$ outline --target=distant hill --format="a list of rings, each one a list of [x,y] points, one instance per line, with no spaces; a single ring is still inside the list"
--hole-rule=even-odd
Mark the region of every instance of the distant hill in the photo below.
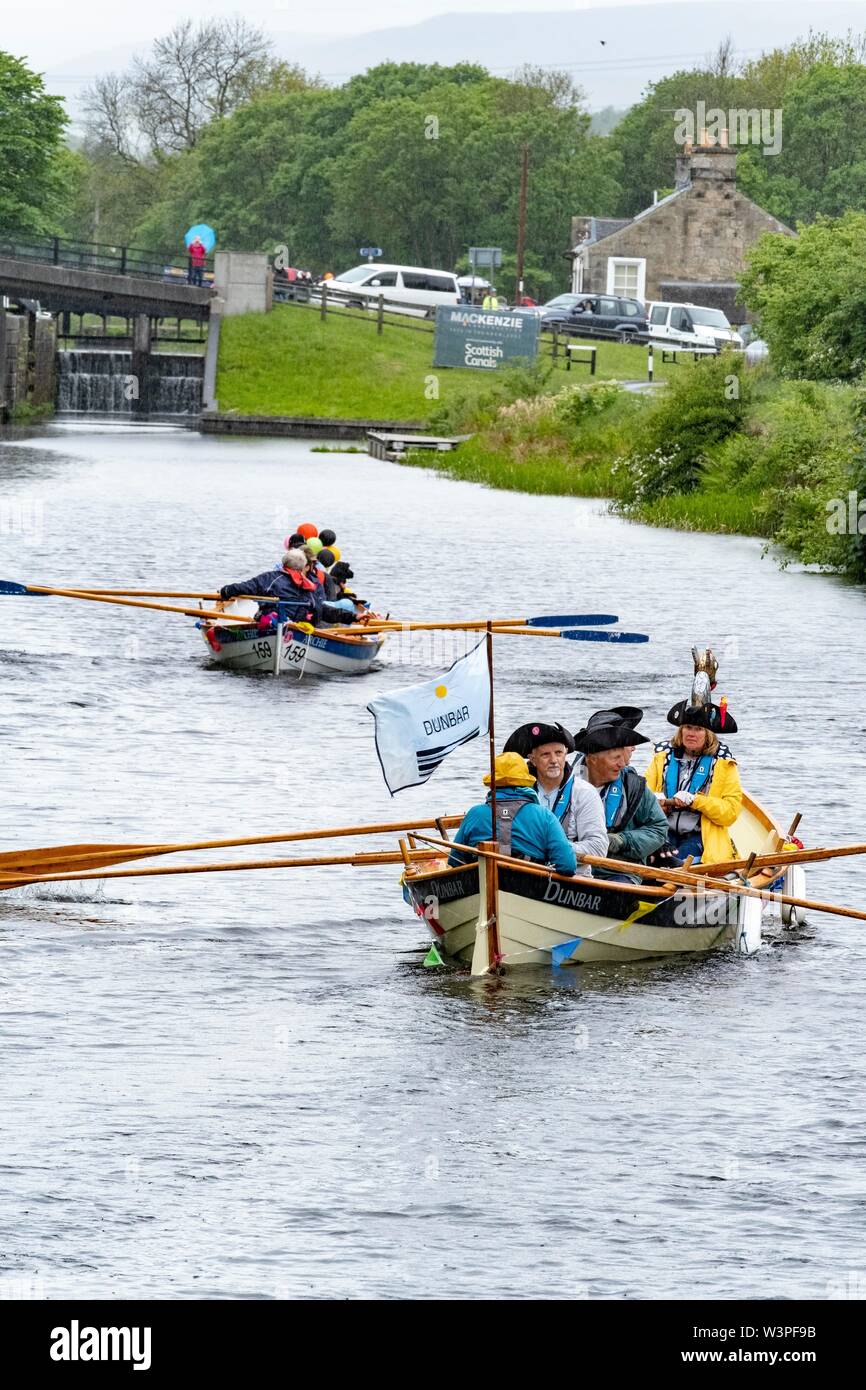
[[[707,0],[703,3],[665,3],[533,13],[447,13],[419,23],[329,39],[271,29],[279,56],[296,62],[336,84],[383,61],[440,62],[475,61],[504,76],[524,62],[568,69],[586,94],[591,111],[612,107],[622,111],[639,99],[647,83],[679,69],[699,66],[729,34],[742,58],[805,36],[811,28],[841,36],[849,30],[866,30],[866,4],[858,0],[744,0]],[[52,67],[47,78],[48,88],[66,97],[74,117],[85,76],[125,68],[134,53],[146,51],[146,44],[80,54]],[[281,11],[273,11],[273,23],[281,22]]]
[[[326,41],[306,39],[303,35],[274,34],[281,54],[337,83],[384,60],[450,63],[472,60],[505,75],[524,62],[569,69],[586,93],[590,108],[627,107],[639,99],[646,83],[682,68],[696,67],[730,34],[740,55],[750,57],[805,36],[811,28],[842,36],[849,30],[866,30],[866,4],[858,0],[730,0],[712,0],[702,3],[665,3],[533,13],[448,13],[423,22]]]

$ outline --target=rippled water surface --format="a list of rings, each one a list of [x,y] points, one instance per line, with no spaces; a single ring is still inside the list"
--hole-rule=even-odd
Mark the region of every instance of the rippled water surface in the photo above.
[[[866,1270],[863,1111],[866,925],[827,915],[770,940],[758,957],[513,973],[497,983],[421,968],[419,925],[402,903],[393,866],[116,880],[0,897],[3,1136],[0,1207],[0,1292],[32,1287],[47,1297],[822,1297]],[[666,709],[689,689],[693,641],[722,653],[720,685],[742,727],[736,742],[745,784],[786,823],[798,809],[808,844],[865,840],[863,592],[834,579],[776,567],[754,540],[653,531],[605,517],[601,503],[498,493],[359,457],[314,453],[302,442],[209,439],[174,429],[122,430],[78,424],[0,443],[1,576],[32,582],[205,589],[253,574],[277,559],[283,536],[303,519],[333,526],[362,593],[396,616],[505,615],[609,609],[653,641],[617,650],[527,637],[497,643],[497,721],[501,737],[527,717],[553,717],[574,728],[604,703],[640,703],[651,735],[664,737]],[[377,766],[367,700],[427,676],[457,651],[398,647],[367,678],[303,682],[214,671],[190,619],[56,599],[0,598],[4,848],[95,840],[214,838],[462,810],[479,797],[487,750],[478,741],[450,759],[429,785],[390,799]],[[810,871],[813,896],[866,908],[864,861],[845,860]]]

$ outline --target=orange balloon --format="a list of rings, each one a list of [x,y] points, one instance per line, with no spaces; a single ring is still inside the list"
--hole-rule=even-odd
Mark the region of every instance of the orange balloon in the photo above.
[[[307,539],[318,536],[318,530],[316,526],[311,523],[303,523],[297,527],[297,533],[303,535]]]

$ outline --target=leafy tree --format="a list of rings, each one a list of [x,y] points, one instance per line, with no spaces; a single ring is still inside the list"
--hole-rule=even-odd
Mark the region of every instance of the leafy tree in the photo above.
[[[6,52],[0,51],[0,227],[38,234],[52,230],[60,203],[66,196],[71,169],[63,154],[62,137],[67,120],[61,99],[46,92],[41,78],[22,62]]]
[[[750,309],[756,311],[775,366],[786,375],[829,380],[857,378],[866,370],[866,282],[863,275],[863,247],[866,242],[866,213],[854,210],[837,220],[820,217],[811,225],[801,226],[796,239],[766,233],[751,250],[742,280],[742,297]]]

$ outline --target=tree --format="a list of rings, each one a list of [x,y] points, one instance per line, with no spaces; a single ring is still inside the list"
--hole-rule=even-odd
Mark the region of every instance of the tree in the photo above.
[[[0,228],[41,234],[52,229],[59,203],[65,198],[70,169],[63,157],[62,137],[67,120],[61,99],[46,93],[41,78],[13,55],[0,51]]]
[[[767,340],[775,367],[787,375],[827,380],[854,379],[866,372],[866,283],[862,274],[863,247],[866,242],[866,212],[853,211],[836,220],[821,216],[811,225],[800,227],[797,239],[766,233],[752,248],[742,280],[742,296],[747,306],[758,314],[762,334]]]
[[[127,159],[166,156],[195,146],[205,125],[230,113],[251,99],[267,83],[274,67],[270,58],[271,43],[264,34],[239,17],[199,22],[181,21],[168,35],[154,41],[149,57],[134,60],[127,74],[106,74],[85,91],[84,102],[90,139]],[[286,77],[286,65],[279,64],[279,76]]]

